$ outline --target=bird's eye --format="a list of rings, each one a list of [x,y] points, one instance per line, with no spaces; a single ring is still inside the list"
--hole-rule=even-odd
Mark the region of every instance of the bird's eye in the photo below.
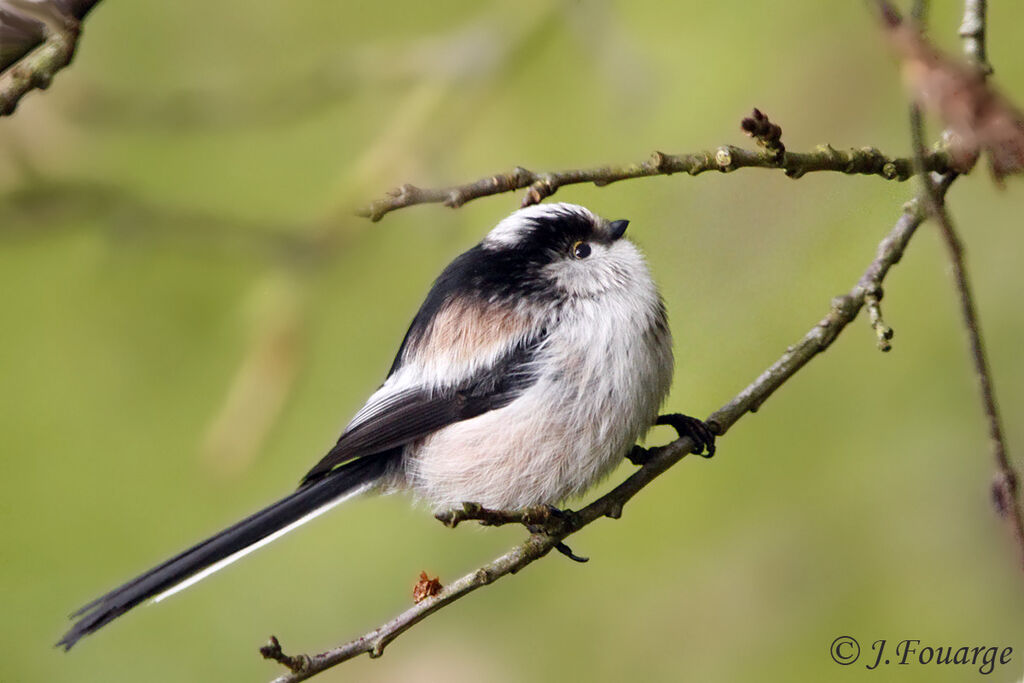
[[[578,241],[573,244],[572,251],[574,258],[579,259],[587,258],[591,254],[592,250],[591,246],[586,242],[582,241]]]

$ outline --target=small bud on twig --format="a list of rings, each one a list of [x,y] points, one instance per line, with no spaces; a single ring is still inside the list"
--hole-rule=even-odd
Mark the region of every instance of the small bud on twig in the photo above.
[[[771,122],[767,116],[755,107],[750,117],[744,118],[741,122],[741,129],[767,151],[772,158],[780,162],[785,152],[785,147],[781,140],[782,131],[781,127]]]

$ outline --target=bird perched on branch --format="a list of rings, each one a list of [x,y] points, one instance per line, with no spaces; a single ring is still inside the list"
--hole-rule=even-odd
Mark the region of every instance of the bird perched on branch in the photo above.
[[[658,417],[673,376],[672,342],[664,305],[639,249],[623,236],[627,220],[606,221],[579,205],[551,204],[521,209],[500,222],[480,243],[454,260],[438,277],[407,332],[384,384],[370,397],[326,455],[304,477],[297,491],[87,604],[74,615],[78,620],[58,644],[66,649],[146,599],[162,600],[359,493],[409,490],[437,511],[473,502],[499,511],[554,504],[583,492],[628,456],[637,461],[644,450],[633,446],[654,423],[670,424],[699,444],[697,452],[713,453],[714,436],[702,421],[679,415]]]

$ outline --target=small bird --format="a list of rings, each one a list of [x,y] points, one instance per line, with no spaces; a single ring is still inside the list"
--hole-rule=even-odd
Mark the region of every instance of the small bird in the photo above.
[[[324,457],[305,475],[297,491],[100,597],[71,615],[79,619],[57,644],[66,649],[148,598],[160,601],[359,493],[407,490],[438,512],[472,502],[491,509],[507,510],[558,503],[585,491],[627,457],[639,464],[645,451],[634,443],[654,424],[668,424],[697,443],[694,453],[714,453],[714,434],[702,421],[683,415],[658,416],[673,376],[672,340],[662,299],[638,248],[623,236],[628,220],[607,221],[578,205],[559,203],[522,208],[498,223],[479,244],[456,258],[438,277],[411,324],[383,385],[371,396]]]

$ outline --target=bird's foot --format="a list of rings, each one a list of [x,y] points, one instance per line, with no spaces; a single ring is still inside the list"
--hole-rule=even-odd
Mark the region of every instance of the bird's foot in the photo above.
[[[716,450],[715,440],[716,436],[716,431],[713,426],[697,418],[677,413],[660,415],[656,420],[655,425],[667,425],[674,428],[679,438],[691,438],[695,444],[692,453],[707,458],[713,457]],[[643,465],[650,459],[652,451],[636,445],[626,457],[635,465]]]
[[[527,525],[528,530],[532,533],[541,533],[549,535],[569,532],[576,529],[576,513],[569,509],[561,509],[552,505],[545,505],[547,516],[543,524],[539,525]],[[564,541],[560,541],[553,547],[561,554],[578,563],[585,563],[589,561],[589,557],[577,556]]]
[[[716,450],[715,440],[717,431],[709,424],[697,418],[677,413],[660,415],[656,421],[656,425],[667,425],[673,427],[680,438],[688,437],[694,440],[695,444],[692,453],[707,458],[713,457]]]

